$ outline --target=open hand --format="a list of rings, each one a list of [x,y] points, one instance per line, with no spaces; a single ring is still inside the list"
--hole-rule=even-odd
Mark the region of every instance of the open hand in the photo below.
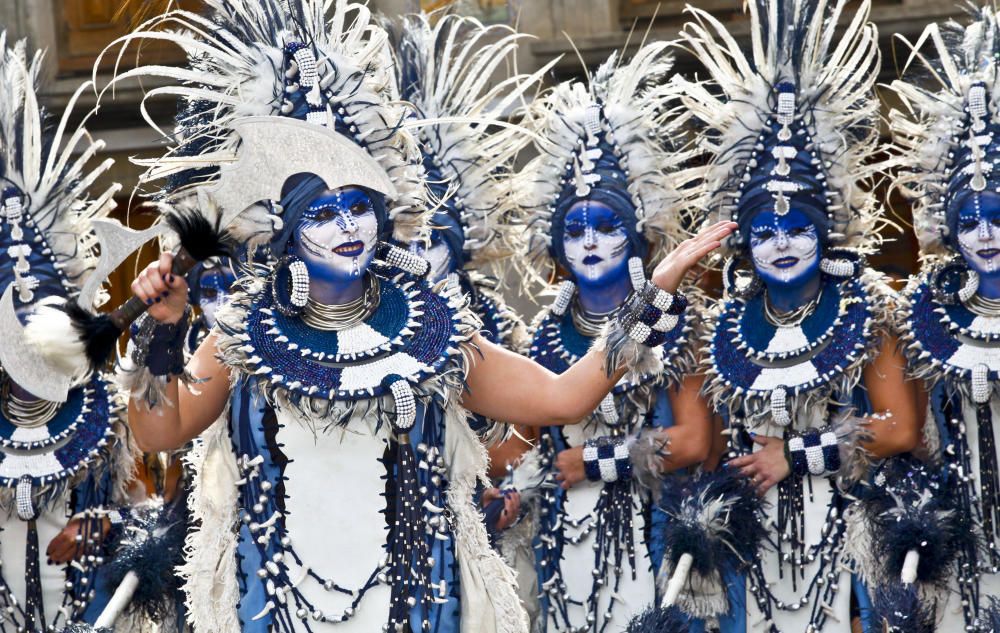
[[[723,239],[730,235],[738,226],[735,222],[724,221],[702,229],[697,235],[684,241],[662,259],[656,267],[651,278],[652,282],[662,290],[672,293],[676,291],[687,272],[693,267],[706,255],[721,245]]]
[[[149,306],[148,312],[151,317],[162,323],[176,324],[183,317],[188,298],[188,286],[183,276],[172,274],[173,255],[169,253],[162,253],[159,260],[148,265],[131,284],[132,293]]]
[[[764,495],[769,489],[783,480],[790,474],[790,467],[784,453],[784,440],[780,438],[754,435],[752,440],[763,447],[756,452],[730,460],[726,466],[730,468],[739,468],[741,474],[750,478],[760,495]]]
[[[586,476],[583,459],[583,447],[579,446],[561,451],[555,458],[554,465],[557,471],[556,478],[562,488],[568,490],[574,485],[584,480]]]

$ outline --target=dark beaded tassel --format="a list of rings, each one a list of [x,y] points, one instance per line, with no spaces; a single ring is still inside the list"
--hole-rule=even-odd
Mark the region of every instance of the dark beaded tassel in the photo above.
[[[388,577],[391,587],[388,632],[409,631],[410,611],[420,602],[423,614],[422,630],[430,630],[429,611],[433,598],[430,579],[431,571],[429,548],[425,535],[427,528],[419,485],[416,455],[410,440],[409,432],[415,423],[416,410],[412,392],[404,379],[394,375],[386,378],[384,384],[390,387],[395,400],[396,410],[392,425],[396,440],[394,522],[390,534],[390,553]]]
[[[594,511],[596,522],[594,550],[594,566],[592,588],[587,601],[588,625],[595,631],[604,632],[610,622],[610,604],[608,613],[602,614],[597,613],[601,589],[613,575],[613,592],[618,593],[623,573],[623,564],[626,559],[631,570],[632,580],[636,579],[636,567],[633,522],[633,506],[632,483],[629,479],[604,484]]]
[[[991,407],[988,401],[976,404],[976,412],[979,440],[979,473],[981,485],[982,517],[985,538],[988,544],[992,564],[997,558],[996,544],[1000,529],[1000,482],[998,482],[998,468]]]

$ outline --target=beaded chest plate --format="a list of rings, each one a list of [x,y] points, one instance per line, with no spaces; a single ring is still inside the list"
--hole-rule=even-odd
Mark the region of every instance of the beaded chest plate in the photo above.
[[[67,400],[59,409],[54,418],[46,424],[31,428],[19,427],[0,414],[0,487],[15,487],[23,476],[31,477],[33,487],[47,486],[70,478],[100,459],[115,432],[114,427],[120,408],[119,404],[110,400],[108,385],[103,377],[95,376],[84,386],[71,390]]]
[[[291,394],[309,398],[350,401],[381,396],[386,390],[382,383],[387,376],[398,375],[415,385],[441,371],[449,359],[459,352],[458,344],[466,339],[460,332],[462,307],[460,293],[445,289],[440,295],[422,281],[400,275],[392,279],[381,278],[379,307],[368,320],[339,332],[315,330],[298,318],[285,316],[273,307],[270,288],[252,297],[246,311],[245,331],[231,333],[241,344],[237,347],[242,356],[238,362],[246,372],[260,377],[269,382],[271,387],[284,389]]]
[[[1000,379],[1000,318],[979,316],[960,303],[945,305],[935,300],[932,290],[928,284],[927,277],[923,276],[920,282],[911,287],[907,294],[908,301],[903,312],[903,318],[906,325],[904,336],[907,354],[915,368],[923,366],[923,372],[943,373],[953,378],[970,379],[974,366],[985,365],[988,369],[988,379],[994,380]]]
[[[738,392],[746,397],[769,398],[772,390],[781,386],[791,394],[799,394],[827,384],[864,358],[872,332],[873,309],[866,300],[865,287],[860,279],[837,281],[825,276],[821,299],[813,313],[798,325],[777,327],[768,321],[764,313],[764,292],[747,300],[731,299],[724,303],[711,338],[710,361],[716,376],[715,381],[722,383],[725,390]]]

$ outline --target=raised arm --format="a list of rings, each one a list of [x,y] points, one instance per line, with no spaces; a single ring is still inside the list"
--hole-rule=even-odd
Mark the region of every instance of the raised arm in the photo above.
[[[175,376],[170,377],[166,385],[166,398],[150,408],[145,403],[129,399],[129,424],[141,449],[150,452],[180,448],[207,428],[223,413],[229,393],[230,383],[228,371],[216,358],[216,337],[212,333],[203,342],[188,363],[186,369],[195,380],[190,385],[184,384]],[[188,293],[185,279],[170,274],[172,256],[165,252],[159,260],[146,268],[132,284],[134,294],[150,305],[148,316],[164,324],[176,324],[184,315]]]
[[[481,353],[473,362],[467,377],[468,390],[462,403],[470,410],[490,418],[531,426],[562,425],[576,423],[593,411],[628,369],[620,366],[609,375],[605,369],[606,353],[592,350],[565,372],[557,375],[531,360],[490,343],[478,336],[473,339]],[[700,259],[720,245],[722,240],[735,229],[735,223],[722,222],[703,230],[696,236],[682,243],[662,260],[654,272],[652,280],[656,286],[671,293],[675,292],[687,271],[697,264]]]

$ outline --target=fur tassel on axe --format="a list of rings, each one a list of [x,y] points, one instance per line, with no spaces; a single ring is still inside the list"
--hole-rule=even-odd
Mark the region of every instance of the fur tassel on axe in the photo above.
[[[30,318],[25,332],[29,340],[44,341],[46,345],[41,345],[53,362],[72,371],[85,360],[89,370],[94,371],[104,367],[116,349],[118,338],[150,307],[137,297],[133,297],[109,313],[93,314],[75,301],[44,306]],[[181,246],[174,256],[171,272],[182,277],[198,263],[212,257],[229,256],[232,251],[229,236],[220,227],[219,218],[213,223],[195,210],[180,208],[170,213],[166,219],[167,224],[177,233]]]

